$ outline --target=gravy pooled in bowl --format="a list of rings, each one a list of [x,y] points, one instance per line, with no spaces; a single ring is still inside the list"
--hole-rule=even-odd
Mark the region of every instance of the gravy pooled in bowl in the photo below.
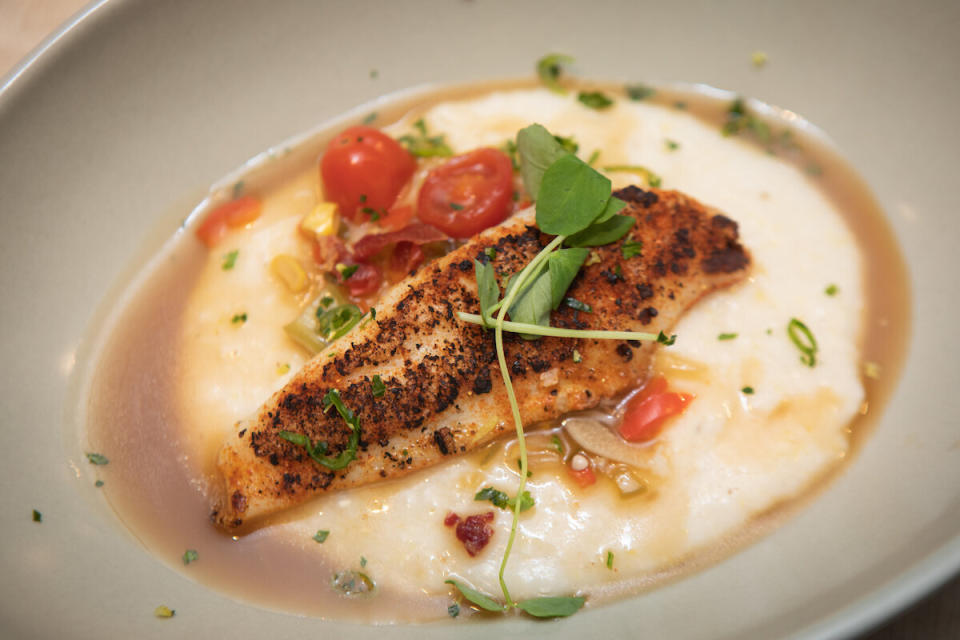
[[[652,354],[650,372],[627,381],[633,392],[592,400],[591,409],[525,425],[531,506],[522,512],[505,576],[515,601],[543,595],[585,596],[589,606],[703,566],[755,538],[809,496],[848,458],[895,378],[905,345],[907,289],[898,251],[876,206],[855,175],[820,142],[772,118],[763,121],[743,104],[663,91],[652,99],[634,100],[604,87],[614,103],[598,109],[546,89],[520,86],[453,90],[379,112],[368,124],[422,152],[398,202],[411,211],[358,204],[349,223],[324,188],[315,159],[344,127],[322,132],[288,153],[274,154],[220,194],[166,249],[169,254],[128,306],[101,355],[90,402],[90,447],[109,456],[103,490],[122,519],[154,551],[175,565],[189,548],[199,556],[183,570],[209,585],[271,608],[346,619],[413,621],[444,617],[458,596],[444,581],[454,579],[501,599],[498,573],[510,532],[521,452],[510,422],[502,436],[408,473],[314,497],[226,534],[211,524],[210,505],[223,498],[218,456],[269,398],[297,375],[317,347],[320,359],[343,353],[360,328],[312,348],[290,323],[305,316],[308,329],[339,310],[345,323],[377,322],[367,310],[409,271],[428,270],[468,237],[415,244],[421,261],[391,270],[398,243],[372,260],[382,280],[352,289],[349,254],[329,255],[331,237],[352,248],[365,236],[416,224],[419,190],[451,157],[487,147],[511,156],[518,131],[539,122],[571,152],[609,178],[614,190],[636,187],[646,194],[681,192],[733,223],[751,262],[743,278],[698,300],[671,326]],[[218,205],[255,199],[260,212],[203,246],[192,231],[203,228]],[[613,285],[628,284],[630,264],[654,248],[628,234],[615,249],[621,269],[603,267]],[[546,397],[565,382],[556,367],[537,371],[536,385]],[[508,215],[523,216],[529,198],[518,170]],[[590,321],[593,300],[568,298],[560,313]],[[568,362],[593,366],[599,380],[623,370],[612,362],[608,371],[574,349]],[[323,216],[341,217],[339,235],[323,227]],[[456,397],[465,408],[484,392],[477,388]],[[676,406],[646,419],[635,417],[672,401]],[[289,447],[319,447],[290,435]],[[654,308],[644,325],[659,330]]]

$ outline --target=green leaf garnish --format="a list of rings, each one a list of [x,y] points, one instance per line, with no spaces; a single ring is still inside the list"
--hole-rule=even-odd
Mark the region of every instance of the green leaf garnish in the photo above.
[[[606,563],[605,563],[607,568],[612,570],[614,561],[614,555],[612,551],[607,551],[606,558]]]
[[[516,603],[516,606],[527,613],[535,617],[544,618],[567,617],[577,612],[584,604],[586,598],[580,597],[540,597],[523,601]]]
[[[453,151],[447,144],[443,135],[431,136],[428,133],[426,123],[421,117],[414,123],[414,127],[418,135],[408,134],[400,137],[396,140],[402,145],[413,155],[417,157],[445,157],[453,155]]]
[[[668,151],[675,151],[680,148],[680,144],[673,140],[669,139],[665,139],[664,142],[666,147]]]
[[[542,232],[553,235],[570,235],[587,228],[604,210],[610,197],[611,189],[610,180],[573,155],[566,154],[554,161],[543,174],[539,196],[536,203],[536,217],[537,225]]]
[[[576,154],[579,149],[579,145],[573,137],[566,137],[557,135],[553,135],[555,139],[564,150],[571,154]]]
[[[592,247],[605,245],[617,241],[628,233],[634,225],[636,221],[632,216],[616,215],[603,222],[597,223],[578,233],[573,234],[566,239],[566,245],[576,247]]]
[[[753,387],[749,386],[746,386],[741,389],[742,393],[746,395],[751,395],[755,393],[755,391]]]
[[[487,595],[470,587],[465,584],[455,580],[449,579],[444,582],[453,585],[461,594],[464,598],[482,609],[493,612],[502,612],[507,608]]]
[[[492,487],[484,487],[474,497],[475,501],[489,501],[495,506],[502,509],[513,508],[516,503],[516,498],[508,496],[505,492],[496,489]],[[520,511],[523,512],[533,507],[535,503],[529,491],[525,491],[521,494],[520,503]]]
[[[87,452],[86,456],[91,464],[98,465],[105,465],[109,463],[109,461],[107,457],[99,453],[91,453]]]
[[[224,255],[224,259],[222,265],[222,270],[232,270],[234,267],[240,250],[234,250]]]
[[[342,469],[355,459],[359,443],[360,433],[360,426],[359,421],[352,410],[348,409],[343,403],[338,390],[332,388],[323,398],[324,413],[328,412],[331,407],[335,408],[351,430],[347,447],[336,457],[326,456],[327,446],[326,442],[320,441],[314,445],[306,435],[282,430],[277,435],[297,446],[303,447],[314,461],[323,466],[332,470]]]
[[[563,300],[565,294],[589,254],[589,250],[582,248],[569,248],[556,250],[550,254],[547,260],[551,286],[551,309],[557,309]]]
[[[830,284],[825,290],[825,294],[829,296],[835,296],[839,290],[837,284]]]
[[[551,437],[551,443],[560,455],[564,455],[564,446],[562,440],[557,436],[555,435]]]
[[[818,347],[815,337],[808,327],[802,321],[792,317],[787,327],[787,332],[789,337],[793,343],[801,353],[801,361],[809,367],[815,366]]]
[[[247,321],[248,317],[247,312],[242,312],[240,313],[236,313],[231,319],[231,323],[237,325],[243,324]]]
[[[386,391],[386,387],[381,378],[379,374],[374,374],[371,384],[371,389],[373,397],[382,397]]]
[[[553,53],[545,56],[538,60],[536,67],[537,73],[542,83],[553,92],[562,94],[567,92],[559,83],[559,79],[562,73],[564,65],[572,64],[575,60],[571,56]]]
[[[325,542],[331,532],[328,530],[318,530],[312,537],[312,539],[321,544]]]
[[[42,513],[35,509],[33,509],[32,512],[32,521],[34,522],[41,523],[42,521]]]
[[[527,191],[533,199],[537,199],[541,185],[543,174],[557,159],[569,153],[562,146],[550,132],[540,124],[533,124],[519,131],[516,144],[520,160],[520,171]]]
[[[717,341],[726,341],[735,339],[738,337],[738,333],[720,333],[717,337]]]
[[[675,334],[668,337],[663,331],[660,331],[656,337],[656,341],[660,344],[667,346],[673,345],[676,341],[677,336]]]
[[[600,91],[586,92],[582,91],[578,93],[577,100],[587,107],[597,110],[602,110],[608,108],[615,103],[614,101]]]
[[[493,267],[489,262],[485,263],[475,260],[474,264],[475,274],[478,285],[478,295],[480,304],[481,314],[487,321],[488,326],[492,326],[493,322],[490,315],[493,307],[498,301],[500,297],[500,290]]]
[[[187,549],[184,553],[182,557],[183,564],[186,566],[187,565],[198,560],[199,556],[197,551],[192,549]]]
[[[552,292],[551,275],[549,271],[543,271],[536,278],[530,286],[517,295],[509,309],[509,313],[512,320],[519,323],[545,326],[549,325],[549,318],[552,307]],[[515,283],[516,279],[510,282]]]
[[[354,264],[352,265],[337,265],[337,268],[343,280],[349,279],[359,268],[359,264]]]

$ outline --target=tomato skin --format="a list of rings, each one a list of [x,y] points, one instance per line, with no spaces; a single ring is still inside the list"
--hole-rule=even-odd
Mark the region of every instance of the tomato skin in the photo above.
[[[360,298],[368,296],[376,292],[379,288],[383,280],[382,273],[379,268],[374,265],[368,264],[359,264],[353,274],[343,282],[352,298]]]
[[[251,196],[245,196],[223,204],[209,212],[203,222],[196,228],[196,236],[209,248],[216,246],[225,236],[230,228],[236,228],[244,226],[256,220],[262,212],[262,203],[258,198]]]
[[[668,419],[683,412],[695,395],[668,391],[666,379],[658,376],[650,380],[647,384],[628,404],[619,431],[624,439],[631,442],[646,442],[657,437]]]
[[[509,215],[513,189],[513,167],[509,156],[498,150],[490,148],[482,148],[453,158],[429,173],[424,181],[418,196],[418,215],[423,222],[434,226],[454,238],[468,238],[491,226],[498,224]]]
[[[363,209],[373,210],[383,216],[393,204],[401,190],[411,178],[416,168],[416,162],[413,156],[392,138],[377,129],[366,126],[354,126],[343,131],[330,142],[321,160],[320,171],[325,198],[337,204],[341,214],[355,222],[366,220],[372,216]]]
[[[591,466],[588,466],[581,470],[574,470],[571,466],[567,465],[567,470],[570,476],[581,488],[585,488],[595,483],[596,483],[596,476]]]

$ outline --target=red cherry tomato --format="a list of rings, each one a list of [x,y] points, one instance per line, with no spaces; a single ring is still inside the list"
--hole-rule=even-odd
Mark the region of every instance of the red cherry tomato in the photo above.
[[[636,442],[648,441],[660,434],[666,420],[683,412],[690,401],[694,399],[695,395],[667,391],[667,381],[661,377],[655,377],[629,402],[619,432],[626,441]]]
[[[379,288],[383,279],[381,271],[375,265],[367,264],[359,264],[356,269],[349,277],[344,280],[344,284],[347,288],[350,296],[354,298],[361,298],[375,293]]]
[[[328,146],[321,160],[320,171],[326,200],[335,202],[343,215],[354,221],[368,220],[375,212],[381,217],[385,215],[415,171],[416,163],[412,155],[393,139],[375,128],[364,126],[355,126],[347,129],[333,139]]]
[[[512,202],[513,170],[510,158],[503,152],[490,148],[482,148],[454,158],[429,173],[422,186],[418,196],[418,214],[421,220],[456,238],[466,238],[500,222],[507,217]]]
[[[212,210],[196,230],[197,237],[208,247],[213,247],[223,239],[229,228],[241,227],[254,221],[260,216],[262,209],[262,202],[254,196],[245,196],[226,203]]]

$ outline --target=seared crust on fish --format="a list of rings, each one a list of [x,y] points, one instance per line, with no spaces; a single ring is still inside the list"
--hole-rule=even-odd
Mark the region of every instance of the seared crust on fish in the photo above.
[[[494,270],[502,277],[519,271],[550,241],[534,225],[532,209],[488,230],[397,284],[376,304],[376,320],[360,326],[314,358],[230,437],[218,455],[220,493],[214,497],[213,521],[232,530],[301,503],[322,493],[397,477],[476,448],[514,429],[508,398],[498,369],[493,332],[458,320],[456,311],[479,313],[473,260],[489,261],[485,249],[495,247]],[[628,187],[614,194],[629,204],[621,213],[635,217],[638,223],[623,240],[595,249],[566,295],[591,305],[592,313],[562,306],[550,315],[552,326],[582,329],[612,329],[667,333],[685,310],[707,293],[740,281],[748,272],[750,257],[738,241],[737,223],[679,192]],[[637,386],[647,374],[656,342],[555,338],[530,341],[505,332],[505,353],[525,426],[597,405],[601,399],[615,397]],[[351,430],[334,409],[324,414],[322,399],[331,389],[338,389],[344,403],[358,416],[362,434],[356,459],[334,472],[314,462],[302,448],[279,436],[280,430],[304,434],[313,442],[325,441],[334,457],[346,448]],[[625,241],[642,242],[641,255],[625,259],[621,249]],[[379,375],[387,389],[381,397],[372,396],[372,376]]]

